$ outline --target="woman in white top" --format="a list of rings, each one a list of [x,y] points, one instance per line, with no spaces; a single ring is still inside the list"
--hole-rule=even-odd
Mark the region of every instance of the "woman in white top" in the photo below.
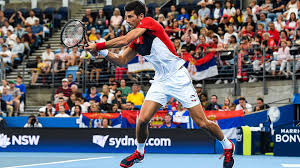
[[[115,29],[116,32],[117,30],[120,26],[122,22],[123,19],[121,15],[120,14],[120,10],[117,8],[115,8],[113,14],[113,16],[111,18],[110,23]]]
[[[65,65],[70,66],[74,66],[79,64],[80,56],[80,52],[79,52],[77,47],[73,47],[75,48],[72,48],[72,52],[69,53],[67,57],[67,64]]]
[[[49,44],[46,48],[46,50],[47,51],[43,52],[42,56],[42,60],[45,65],[45,67],[43,67],[47,70],[44,72],[49,73],[50,71],[51,66],[53,59],[54,61],[54,54],[51,50],[51,48]]]
[[[279,14],[278,14],[275,22],[274,23],[275,28],[279,33],[282,29],[283,31],[285,26],[285,21],[283,21],[283,15]]]
[[[291,0],[291,2],[290,0],[286,6],[286,13],[285,11],[284,15],[287,21],[288,20],[290,19],[290,14],[294,12],[296,15],[297,16],[298,16],[298,12],[300,9],[300,2],[297,0]]]
[[[274,55],[277,55],[277,59],[273,61],[272,61],[271,65],[272,75],[275,76],[276,66],[279,65],[280,65],[280,70],[278,74],[278,75],[282,75],[280,74],[283,73],[288,77],[289,74],[291,74],[290,70],[291,68],[290,62],[292,58],[290,54],[290,49],[287,45],[287,42],[283,40],[282,42],[281,40],[281,49],[280,47],[277,53],[274,52]],[[284,70],[286,67],[286,72],[284,72]]]
[[[223,11],[223,17],[225,15],[234,16],[236,11],[234,7],[232,7],[231,2],[227,1],[226,4],[226,5]]]

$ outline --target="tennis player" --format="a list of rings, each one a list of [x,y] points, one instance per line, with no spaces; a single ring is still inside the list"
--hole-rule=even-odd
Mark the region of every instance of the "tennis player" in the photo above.
[[[185,61],[178,57],[171,41],[161,25],[151,17],[145,17],[145,5],[139,1],[134,1],[127,4],[125,8],[126,21],[130,26],[133,29],[125,35],[102,43],[89,43],[89,47],[86,48],[92,51],[98,50],[101,55],[113,63],[120,66],[124,66],[138,54],[142,55],[146,60],[152,64],[155,70],[155,76],[153,81],[150,81],[152,84],[143,103],[136,128],[136,135],[138,143],[136,151],[131,155],[121,161],[120,166],[125,168],[130,167],[135,163],[141,162],[144,158],[145,151],[144,149],[147,138],[149,134],[148,129],[148,123],[159,108],[165,105],[170,97],[173,97],[179,101],[184,107],[188,108],[190,115],[197,126],[206,130],[218,140],[223,145],[225,158],[223,162],[223,168],[232,168],[234,163],[233,155],[234,151],[234,144],[224,136],[221,130],[217,124],[208,120],[205,115],[196,92],[193,86],[192,81],[188,72],[184,65]],[[116,48],[129,45],[124,52],[120,55],[108,52],[107,48]]]

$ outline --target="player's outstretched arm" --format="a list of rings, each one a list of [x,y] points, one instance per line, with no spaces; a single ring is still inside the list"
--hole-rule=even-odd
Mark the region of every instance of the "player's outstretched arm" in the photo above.
[[[124,36],[123,36],[116,38],[113,39],[106,42],[99,43],[95,44],[90,44],[89,42],[89,46],[86,48],[93,51],[94,50],[101,50],[111,48],[117,48],[122,47],[127,45],[131,42],[136,39],[144,33],[148,29],[142,28],[135,28],[129,32]]]
[[[128,64],[128,62],[134,58],[137,54],[136,50],[129,47],[128,46],[122,54],[118,54],[110,52],[108,52],[107,56],[105,58],[111,62],[119,66],[123,66],[127,64]],[[101,55],[101,52],[100,53]]]

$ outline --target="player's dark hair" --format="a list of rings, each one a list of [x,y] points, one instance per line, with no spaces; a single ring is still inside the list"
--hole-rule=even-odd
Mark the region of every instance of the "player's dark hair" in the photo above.
[[[144,14],[144,16],[146,12],[146,8],[145,4],[141,3],[143,2],[138,1],[134,1],[129,3],[125,6],[124,10],[125,8],[125,11],[133,11],[134,9],[134,13],[138,16],[141,14]]]

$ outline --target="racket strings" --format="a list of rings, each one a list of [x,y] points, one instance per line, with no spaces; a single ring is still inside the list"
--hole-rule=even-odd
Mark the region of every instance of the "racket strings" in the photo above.
[[[72,21],[65,27],[62,36],[62,40],[65,45],[69,47],[73,47],[80,43],[83,37],[84,33],[84,28],[82,24],[78,21]]]

